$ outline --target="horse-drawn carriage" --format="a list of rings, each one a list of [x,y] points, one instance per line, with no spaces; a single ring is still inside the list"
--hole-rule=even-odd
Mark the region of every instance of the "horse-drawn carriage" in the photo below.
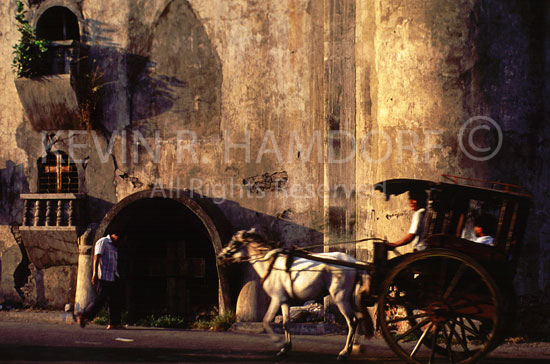
[[[410,363],[471,363],[477,361],[499,345],[512,318],[515,300],[512,285],[519,254],[520,243],[526,226],[530,197],[518,186],[495,183],[479,185],[479,181],[455,177],[445,176],[453,179],[452,184],[419,180],[399,179],[384,181],[375,186],[388,197],[419,189],[428,192],[428,203],[424,219],[423,239],[428,249],[387,260],[387,244],[383,241],[374,241],[374,261],[368,264],[339,253],[311,254],[298,249],[281,249],[258,240],[249,233],[248,243],[244,232],[239,232],[219,258],[234,260],[251,259],[272,301],[264,322],[267,331],[272,330],[267,326],[281,305],[285,332],[285,345],[280,353],[290,350],[290,335],[287,331],[288,302],[293,299],[309,299],[327,289],[348,322],[349,330],[347,343],[338,358],[344,358],[349,354],[357,325],[356,315],[350,312],[350,306],[359,304],[364,316],[366,301],[375,302],[379,329],[392,350],[401,358]],[[493,236],[490,244],[475,243],[474,218],[481,215],[490,216],[495,223],[485,231]],[[364,282],[368,271],[369,299],[351,299]],[[314,290],[315,280],[329,282],[323,287]],[[353,288],[341,277],[347,277]],[[362,277],[363,283],[355,284]]]

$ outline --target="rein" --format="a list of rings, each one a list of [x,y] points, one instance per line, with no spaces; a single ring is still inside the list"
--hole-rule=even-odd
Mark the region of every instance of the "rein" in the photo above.
[[[320,244],[308,246],[303,248],[293,246],[292,249],[307,252],[311,249],[320,247],[333,246],[341,245],[345,244],[360,243],[360,242],[373,241],[384,242],[388,240],[380,238],[374,237],[369,237],[367,238],[362,238],[364,239],[346,241]]]
[[[262,286],[267,279],[271,273],[274,267],[274,265],[280,253],[279,251],[274,254],[273,253],[272,259],[268,267],[268,269],[264,277],[261,278],[260,282]]]
[[[383,242],[387,241],[384,239],[373,237],[366,238],[357,240],[315,245],[309,246],[302,248],[293,246],[289,249],[285,249],[275,248],[276,252],[270,256],[271,261],[269,264],[268,269],[264,277],[261,278],[260,283],[263,285],[273,270],[283,270],[273,267],[279,255],[283,254],[287,255],[286,268],[286,272],[290,274],[290,272],[294,257],[299,257],[334,265],[344,266],[356,269],[362,269],[371,270],[370,265],[357,263],[351,263],[332,259],[328,259],[309,255],[311,249],[319,247],[334,246],[338,245],[356,243],[368,241],[374,241]],[[242,260],[251,264],[252,264],[263,259],[268,253],[261,253],[248,256],[248,259]]]
[[[346,241],[329,243],[314,245],[303,247],[292,246],[290,249],[284,252],[293,251],[299,251],[303,252],[314,253],[309,251],[309,250],[320,247],[335,246],[339,245],[357,243],[369,241],[381,242],[385,242],[388,240],[384,239],[375,237],[362,238],[364,239]],[[254,254],[244,261],[248,262],[252,262],[260,260],[266,254]],[[253,261],[251,260],[257,256],[261,257]]]

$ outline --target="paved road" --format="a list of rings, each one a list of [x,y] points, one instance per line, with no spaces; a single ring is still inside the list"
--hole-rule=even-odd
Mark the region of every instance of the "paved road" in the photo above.
[[[0,363],[191,363],[195,362],[216,363],[333,363],[337,353],[342,347],[346,337],[340,335],[310,336],[293,336],[294,351],[283,359],[275,359],[275,348],[266,334],[256,334],[144,328],[133,328],[117,331],[106,331],[104,326],[91,325],[84,329],[74,325],[30,321],[3,321],[0,316]],[[550,359],[550,344],[533,343],[517,345],[503,345],[483,363],[498,363],[529,364],[548,363]],[[400,363],[380,338],[368,341],[366,353],[354,355],[348,362],[353,363]]]

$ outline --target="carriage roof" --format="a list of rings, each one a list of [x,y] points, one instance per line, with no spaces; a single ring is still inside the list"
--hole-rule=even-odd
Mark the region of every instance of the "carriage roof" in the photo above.
[[[530,195],[523,187],[515,185],[497,182],[447,175],[442,175],[452,182],[436,182],[427,180],[413,179],[392,179],[381,181],[374,186],[376,190],[384,193],[387,200],[393,195],[399,195],[408,191],[421,189],[426,190],[436,190],[454,193],[462,195],[479,196],[485,196],[488,198],[512,199],[530,201]]]

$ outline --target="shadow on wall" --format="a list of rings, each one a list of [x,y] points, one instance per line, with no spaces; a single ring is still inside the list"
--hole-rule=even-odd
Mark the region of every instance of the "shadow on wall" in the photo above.
[[[86,198],[85,209],[81,210],[82,216],[82,221],[86,222],[85,224],[81,224],[79,234],[79,236],[84,233],[90,223],[99,223],[108,211],[112,208],[114,204],[112,202],[108,201],[88,195]]]
[[[204,196],[198,199],[208,200],[208,203],[215,204],[223,213],[231,225],[231,237],[237,230],[247,230],[254,227],[258,232],[268,239],[274,241],[279,241],[285,247],[297,246],[302,247],[315,246],[312,251],[319,252],[323,252],[324,232],[295,223],[291,219],[292,214],[287,210],[279,216],[273,216],[249,209],[243,207],[237,202],[229,200],[220,201],[212,198]],[[231,297],[232,307],[235,308],[240,291],[248,281],[259,281],[257,274],[248,264],[243,265],[232,265],[228,272],[231,285]],[[228,240],[222,242],[224,246],[230,241]]]
[[[29,184],[24,172],[24,164],[17,164],[10,160],[5,162],[5,168],[0,169],[0,225],[12,225],[11,230],[21,254],[17,254],[17,260],[10,261],[6,261],[8,256],[14,256],[6,254],[0,257],[0,280],[2,273],[8,273],[13,274],[14,286],[13,287],[22,300],[24,299],[22,288],[27,284],[27,278],[31,273],[29,269],[29,261],[24,246],[23,246],[14,226],[21,224],[23,213],[23,203],[18,196],[22,193],[29,192]],[[8,271],[11,267],[15,267],[13,273]],[[19,256],[21,260],[18,262]]]
[[[219,206],[233,226],[233,233],[239,230],[246,230],[253,228],[270,240],[279,241],[285,246],[289,247],[293,245],[304,247],[322,245],[324,240],[324,235],[321,231],[295,223],[291,219],[291,214],[287,210],[280,216],[273,216],[269,215],[242,207],[238,202],[225,200]],[[322,247],[318,247],[316,251],[322,251]]]
[[[279,241],[284,245],[289,246],[294,245],[304,247],[322,245],[324,240],[323,228],[317,229],[292,222],[292,211],[286,210],[277,216],[270,215],[243,207],[238,202],[228,199],[221,200],[218,198],[201,194],[190,190],[172,190],[172,194],[166,189],[164,195],[153,188],[154,196],[168,199],[175,198],[180,195],[188,197],[199,204],[206,214],[212,219],[219,234],[221,241],[224,246],[228,243],[234,233],[240,230],[246,230],[253,228],[270,240]],[[322,246],[317,249],[322,252]]]
[[[116,30],[100,20],[94,19],[86,20],[89,25],[82,36],[91,42],[90,55],[92,64],[92,69],[99,81],[102,105],[98,105],[94,118],[109,131],[126,127],[129,121],[132,127],[146,129],[143,134],[158,129],[164,131],[166,137],[180,129],[192,130],[200,136],[218,135],[221,115],[221,92],[222,76],[221,63],[201,23],[196,17],[187,1],[181,0],[169,1],[167,6],[158,14],[152,24],[143,21],[143,0],[130,2],[130,12],[128,22],[128,47],[123,49],[113,41],[113,34]]]
[[[23,202],[18,198],[21,193],[29,192],[29,184],[24,172],[24,165],[22,164],[17,165],[13,161],[9,160],[5,162],[5,168],[0,169],[0,224],[5,225],[9,225],[15,223],[20,223],[22,219],[23,207]]]
[[[477,60],[472,71],[472,81],[467,90],[471,96],[466,109],[473,115],[479,111],[472,107],[477,99],[484,100],[480,107],[486,107],[483,111],[497,121],[502,131],[503,147],[485,166],[488,179],[521,185],[533,194],[533,202],[522,247],[522,252],[515,281],[520,306],[524,313],[519,324],[522,332],[548,332],[548,323],[540,320],[541,312],[550,302],[550,287],[547,283],[550,276],[545,268],[548,264],[549,256],[543,253],[550,244],[550,226],[547,207],[550,196],[548,192],[550,146],[548,142],[550,135],[550,105],[547,101],[550,96],[548,84],[548,71],[550,67],[550,50],[548,46],[550,38],[550,4],[544,1],[533,2],[484,0],[476,10],[477,26],[472,28],[472,35],[476,37]]]

